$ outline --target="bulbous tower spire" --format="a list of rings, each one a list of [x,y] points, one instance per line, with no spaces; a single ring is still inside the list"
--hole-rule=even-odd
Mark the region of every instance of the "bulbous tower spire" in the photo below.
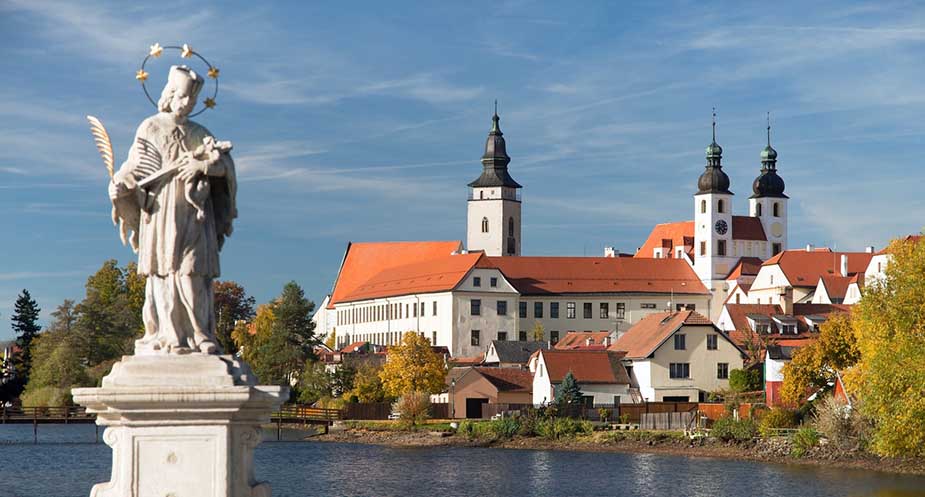
[[[720,193],[733,194],[729,190],[730,182],[729,178],[722,169],[721,161],[722,157],[722,148],[716,143],[716,114],[714,107],[713,116],[713,138],[712,142],[706,149],[706,157],[707,161],[706,168],[698,180],[698,190],[697,194],[712,193]]]
[[[486,141],[485,150],[481,159],[483,170],[480,177],[467,185],[471,187],[499,187],[522,188],[510,175],[507,168],[511,160],[506,151],[506,143],[500,128],[500,119],[497,112],[497,100],[495,106],[495,111],[492,117],[492,125]]]
[[[767,144],[760,154],[762,164],[760,175],[753,181],[753,194],[750,198],[761,198],[768,197],[789,198],[784,194],[785,186],[784,180],[777,173],[776,165],[778,154],[776,150],[771,146],[770,139],[770,133],[771,127],[768,113],[767,130]]]

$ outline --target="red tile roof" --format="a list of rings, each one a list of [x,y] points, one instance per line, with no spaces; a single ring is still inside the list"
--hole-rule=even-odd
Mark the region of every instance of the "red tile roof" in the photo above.
[[[533,374],[526,370],[518,368],[501,368],[477,367],[472,369],[482,376],[500,391],[511,392],[532,392]]]
[[[768,241],[762,226],[760,219],[756,217],[746,216],[732,216],[732,240],[747,240]]]
[[[347,345],[340,350],[341,353],[353,353],[358,351],[366,346],[368,342],[364,341],[357,341]]]
[[[765,261],[762,266],[778,265],[791,285],[795,287],[815,287],[823,275],[839,275],[842,255],[848,255],[848,274],[864,272],[869,264],[873,254],[862,252],[838,252],[824,251],[786,250]]]
[[[667,252],[666,256],[670,258],[674,257],[674,247],[684,247],[685,245],[690,246],[688,255],[693,257],[694,221],[685,221],[683,222],[664,223],[656,225],[643,245],[637,252],[635,257],[640,258],[653,258],[654,248],[665,248]]]
[[[348,302],[412,294],[432,293],[453,290],[474,267],[491,267],[483,252],[464,254],[450,255],[385,269],[358,286],[351,292],[341,298],[340,302]]]
[[[329,308],[334,308],[334,304],[341,302],[345,296],[353,292],[371,277],[388,268],[444,257],[462,248],[461,241],[428,241],[416,242],[391,242],[349,243],[329,302]]]
[[[606,337],[610,336],[610,331],[588,332],[582,332],[570,331],[555,344],[554,348],[559,350],[576,349],[582,349],[587,348],[586,341],[589,337],[592,341],[592,347],[598,346],[602,347]]]
[[[629,384],[630,380],[621,361],[624,356],[622,352],[609,351],[559,350],[541,350],[537,353],[542,355],[550,381],[554,383],[560,383],[567,373],[571,372],[575,379],[580,383],[613,384]]]
[[[758,273],[764,261],[762,259],[755,257],[741,257],[739,260],[727,276],[726,279],[731,280],[737,279],[744,276],[756,276]]]
[[[829,299],[844,299],[847,293],[848,287],[854,279],[856,281],[857,274],[850,276],[843,277],[839,275],[831,275],[828,274],[821,276],[820,280],[824,286]]]
[[[611,346],[611,350],[625,351],[628,358],[644,358],[650,355],[675,332],[685,325],[713,326],[712,322],[706,317],[694,311],[687,310],[673,313],[665,312],[650,314],[638,322],[626,332]]]
[[[523,295],[573,294],[580,293],[654,293],[705,294],[709,293],[688,263],[682,260],[671,259],[618,258],[596,257],[488,257],[490,263],[501,271],[510,283]]]
[[[751,328],[748,321],[748,314],[754,314],[763,315],[768,317],[785,314],[779,305],[765,304],[726,304],[725,307],[736,330],[729,333],[736,343],[742,344]],[[849,313],[852,306],[839,304],[794,304],[791,316],[797,318],[797,334],[803,334],[812,332],[805,320],[805,316],[819,315],[826,316],[833,312]],[[768,337],[780,336],[772,320],[771,324],[772,332]],[[793,339],[794,335],[785,335],[788,339]]]

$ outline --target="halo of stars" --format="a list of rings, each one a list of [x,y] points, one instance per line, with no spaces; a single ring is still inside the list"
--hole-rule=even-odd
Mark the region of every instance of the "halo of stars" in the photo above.
[[[203,112],[208,109],[213,109],[216,105],[216,98],[218,91],[218,78],[220,73],[219,69],[207,61],[202,55],[197,52],[188,44],[184,44],[181,46],[162,46],[158,43],[155,43],[149,47],[149,52],[143,61],[140,69],[135,72],[135,79],[141,82],[143,90],[148,100],[156,108],[157,104],[148,91],[146,84],[149,74],[145,69],[149,60],[159,58],[163,55],[164,50],[178,50],[181,58],[191,58],[196,57],[205,64],[208,68],[206,76],[214,81],[214,87],[212,95],[203,100],[203,108],[192,114],[188,117],[193,117]]]

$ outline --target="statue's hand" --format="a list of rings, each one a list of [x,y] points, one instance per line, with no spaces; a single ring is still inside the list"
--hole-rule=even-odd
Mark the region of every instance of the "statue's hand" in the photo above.
[[[179,177],[184,181],[190,181],[199,174],[208,175],[209,167],[218,161],[220,157],[220,152],[213,150],[200,153],[199,155],[189,154],[184,157],[184,164],[179,167]]]
[[[130,190],[124,183],[120,182],[111,181],[109,184],[108,189],[109,196],[111,200],[115,200],[128,194]]]

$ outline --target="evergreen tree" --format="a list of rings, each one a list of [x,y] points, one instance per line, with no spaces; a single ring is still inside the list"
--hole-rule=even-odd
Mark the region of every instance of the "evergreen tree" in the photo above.
[[[556,402],[561,412],[571,415],[573,412],[581,403],[583,395],[577,382],[570,370],[565,376],[560,384],[556,389]]]
[[[17,299],[14,306],[14,312],[11,319],[13,332],[17,335],[16,344],[20,350],[14,359],[14,366],[18,380],[23,386],[28,380],[28,376],[32,363],[32,342],[40,330],[38,323],[40,309],[28,291],[24,289]]]

